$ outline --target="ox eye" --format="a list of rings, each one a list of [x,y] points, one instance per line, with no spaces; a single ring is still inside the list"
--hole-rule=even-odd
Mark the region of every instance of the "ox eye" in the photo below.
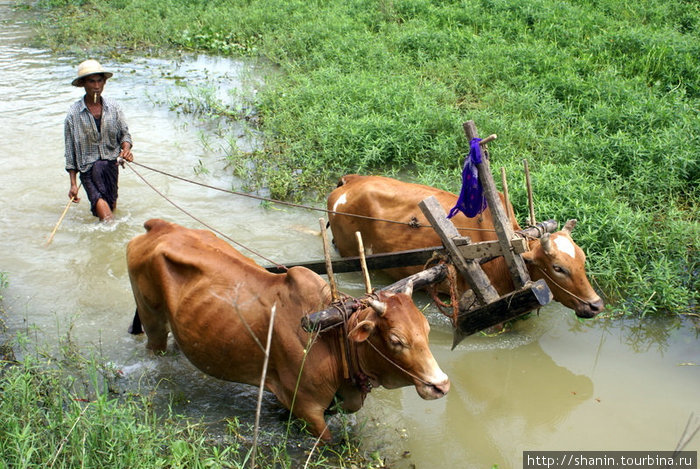
[[[558,265],[552,265],[553,270],[557,273],[564,275],[568,275],[568,271],[564,268]]]
[[[394,348],[398,350],[402,349],[406,347],[405,341],[404,341],[399,337],[395,335],[392,334],[390,337],[390,342],[393,348]]]

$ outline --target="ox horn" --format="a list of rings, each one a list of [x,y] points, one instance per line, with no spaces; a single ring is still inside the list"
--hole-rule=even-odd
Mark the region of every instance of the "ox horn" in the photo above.
[[[405,286],[402,292],[410,297],[412,296],[413,292],[413,282],[411,281],[409,281]]]
[[[562,230],[563,231],[568,234],[571,235],[572,230],[574,229],[577,223],[577,219],[569,219],[565,224]]]
[[[386,313],[387,307],[386,303],[370,298],[368,301],[369,305],[381,316],[382,316]]]
[[[540,242],[545,254],[551,255],[554,253],[553,250],[550,239],[550,234],[548,233],[544,233],[540,238]]]

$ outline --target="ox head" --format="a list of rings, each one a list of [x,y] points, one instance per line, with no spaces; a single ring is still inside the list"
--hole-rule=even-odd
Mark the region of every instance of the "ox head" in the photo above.
[[[585,255],[582,249],[571,239],[571,232],[576,224],[576,220],[569,220],[561,231],[552,234],[546,233],[537,241],[530,246],[531,250],[521,255],[527,265],[531,277],[535,280],[544,279],[552,292],[555,300],[574,310],[578,317],[587,318],[593,318],[604,309],[604,303],[591,286],[586,275],[585,266]]]
[[[414,384],[419,395],[424,399],[436,399],[442,397],[449,391],[450,383],[448,377],[439,367],[429,348],[428,334],[430,329],[427,319],[416,307],[411,298],[412,287],[410,283],[403,292],[393,294],[379,291],[377,300],[370,300],[368,306],[353,315],[357,323],[348,334],[349,339],[356,344],[361,369],[369,378],[373,386],[380,385],[390,389]]]

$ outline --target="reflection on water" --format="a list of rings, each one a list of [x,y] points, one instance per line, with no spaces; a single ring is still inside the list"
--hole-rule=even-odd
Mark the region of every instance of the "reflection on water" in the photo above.
[[[438,461],[446,467],[520,467],[523,450],[645,450],[651,448],[675,449],[690,414],[699,409],[700,359],[697,324],[690,320],[662,320],[628,323],[616,320],[579,321],[572,312],[556,305],[542,309],[540,316],[517,322],[513,331],[496,337],[471,336],[451,352],[451,335],[446,327],[432,332],[431,341],[437,361],[452,380],[452,389],[444,400],[431,402],[421,401],[413,389],[403,389],[399,400],[389,391],[375,391],[367,405],[374,424],[366,427],[366,441],[378,440],[385,452],[392,453],[397,467],[430,467]],[[647,341],[642,349],[631,345],[640,329],[647,329],[642,338],[655,337],[654,348]],[[695,438],[685,449],[699,450],[700,442]]]
[[[690,319],[598,320],[581,323],[570,311],[552,304],[530,319],[516,322],[512,331],[495,337],[471,336],[451,352],[452,337],[443,317],[431,309],[426,310],[433,328],[430,341],[437,360],[452,380],[451,393],[439,401],[422,401],[412,388],[373,391],[356,417],[355,430],[364,436],[366,450],[380,449],[394,467],[519,467],[523,450],[623,450],[674,449],[692,410],[699,414],[700,348],[697,325]],[[158,216],[193,228],[199,225],[168,204],[127,170],[121,171],[118,217],[113,225],[97,225],[84,202],[70,209],[50,248],[43,244],[67,202],[68,178],[63,168],[62,123],[68,107],[81,93],[70,85],[78,60],[22,46],[23,28],[9,21],[0,32],[0,151],[4,157],[0,178],[0,270],[8,272],[10,287],[3,291],[11,330],[28,330],[46,344],[55,344],[73,323],[71,337],[84,349],[95,348],[125,373],[119,385],[126,389],[156,390],[180,412],[215,425],[232,416],[251,423],[254,417],[255,388],[217,381],[194,369],[174,347],[166,357],[156,358],[145,350],[143,337],[132,337],[125,332],[135,310],[125,266],[125,244],[142,230],[143,221]],[[255,132],[241,123],[239,128],[223,128],[220,120],[179,115],[177,111],[188,103],[188,95],[202,83],[212,88],[218,100],[236,110],[246,106],[245,94],[261,86],[262,73],[258,64],[200,56],[174,61],[144,58],[118,64],[105,59],[102,64],[115,72],[104,92],[122,103],[134,138],[136,161],[217,187],[229,188],[236,185],[223,158],[232,142],[243,148],[255,145]],[[289,208],[266,209],[257,201],[194,186],[146,171],[142,174],[169,197],[221,231],[280,262],[323,258],[316,212]],[[282,433],[286,416],[268,394],[263,418],[266,428]],[[361,275],[339,275],[340,289],[357,296],[363,289]],[[386,278],[373,275],[373,285],[387,284]],[[700,450],[698,436],[685,449]],[[8,3],[0,1],[0,12],[8,11]]]
[[[680,329],[687,327],[694,327],[694,334],[696,339],[700,339],[700,324],[697,320],[691,325],[691,321],[685,321],[680,318],[663,319],[655,318],[646,318],[643,322],[635,319],[620,319],[613,322],[608,322],[607,327],[618,328],[623,331],[624,343],[637,353],[651,352],[664,353],[673,343],[672,337]]]

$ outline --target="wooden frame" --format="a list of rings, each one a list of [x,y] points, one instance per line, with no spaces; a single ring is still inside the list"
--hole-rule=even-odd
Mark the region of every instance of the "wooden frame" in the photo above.
[[[485,198],[490,209],[498,240],[472,244],[470,238],[460,236],[458,231],[447,217],[443,208],[433,196],[420,202],[419,206],[441,239],[443,246],[416,250],[367,256],[366,263],[370,269],[379,269],[424,264],[436,251],[446,255],[471,288],[460,300],[459,313],[456,319],[453,348],[466,336],[515,318],[549,303],[552,299],[552,294],[544,280],[532,282],[521,255],[528,249],[527,241],[515,233],[510,220],[499,196],[491,173],[488,150],[485,143],[496,139],[495,134],[480,142],[483,151],[482,162],[476,165]],[[358,305],[354,298],[343,302],[338,302],[326,309],[306,316],[302,321],[302,326],[307,330],[323,330],[337,324]],[[503,255],[516,290],[500,297],[480,266],[480,260],[489,259]],[[393,284],[382,290],[399,291],[410,281],[418,288],[443,281],[447,275],[447,266],[437,265]],[[335,272],[359,271],[361,262],[359,257],[332,261]],[[529,237],[539,237],[546,232],[556,231],[556,222],[550,220],[522,231]],[[468,139],[479,138],[474,121],[468,121],[463,126]],[[317,261],[300,264],[319,273],[325,273],[326,264]],[[473,297],[477,301],[466,301]]]

